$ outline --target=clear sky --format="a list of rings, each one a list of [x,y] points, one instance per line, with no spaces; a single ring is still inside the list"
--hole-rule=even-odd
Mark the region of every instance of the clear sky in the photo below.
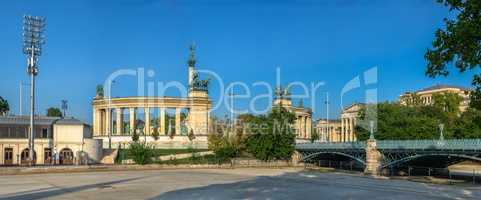
[[[443,26],[443,18],[450,15],[449,10],[432,0],[387,1],[383,0],[338,0],[334,1],[300,0],[259,1],[251,0],[179,0],[57,1],[17,1],[0,1],[0,70],[0,95],[9,101],[12,113],[19,114],[19,88],[21,82],[28,83],[25,57],[22,52],[22,15],[27,14],[44,16],[47,20],[46,34],[47,40],[40,61],[37,90],[38,97],[37,108],[38,114],[45,114],[47,108],[53,106],[60,107],[60,101],[65,98],[69,103],[69,114],[90,123],[92,114],[91,101],[95,94],[95,86],[103,82],[112,73],[120,69],[136,69],[141,67],[156,73],[145,82],[178,81],[187,84],[187,70],[188,46],[194,41],[197,45],[198,68],[211,70],[219,74],[225,84],[236,81],[242,81],[249,85],[253,95],[266,93],[265,89],[251,85],[259,80],[275,85],[277,66],[281,72],[281,83],[285,84],[294,81],[309,83],[324,82],[316,94],[314,118],[326,117],[325,92],[330,94],[330,118],[338,117],[341,107],[340,98],[341,90],[348,81],[373,67],[378,67],[378,83],[368,88],[377,87],[379,101],[396,100],[401,93],[426,87],[436,84],[451,84],[469,87],[473,73],[453,73],[447,78],[429,79],[424,74],[426,63],[423,57],[433,38],[435,29]],[[113,96],[132,96],[138,94],[136,77],[124,77],[118,79],[113,87]],[[343,101],[344,106],[354,102],[364,102],[364,86],[345,95]],[[217,102],[220,92],[214,83],[209,94]],[[236,107],[246,107],[251,100],[246,99],[236,101]],[[27,106],[27,88],[24,88],[24,114]],[[267,104],[265,99],[254,102],[259,108]],[[213,111],[218,116],[224,116],[225,108]],[[173,96],[179,95],[174,91],[168,91]],[[308,106],[312,103],[305,99],[304,104]],[[300,90],[293,88],[293,94]]]

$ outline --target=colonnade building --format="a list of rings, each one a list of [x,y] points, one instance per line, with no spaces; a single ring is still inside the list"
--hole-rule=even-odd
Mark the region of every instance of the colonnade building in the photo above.
[[[307,140],[311,138],[312,130],[313,126],[312,125],[312,110],[309,108],[305,108],[301,100],[300,104],[296,106],[293,105],[290,97],[290,93],[287,88],[283,89],[279,87],[280,88],[276,88],[275,96],[273,106],[280,106],[285,108],[295,114],[296,119],[294,123],[294,128],[296,135],[296,139]]]
[[[185,148],[190,145],[194,144],[196,148],[207,148],[207,135],[209,132],[209,124],[211,105],[211,101],[208,95],[208,80],[199,80],[199,74],[194,70],[195,65],[194,48],[192,45],[190,57],[188,63],[189,89],[187,97],[144,97],[146,96],[135,97],[106,98],[103,94],[103,87],[98,89],[97,94],[92,103],[93,107],[93,132],[94,138],[102,139],[105,148],[114,148],[120,145],[126,145],[132,141],[132,136],[134,132],[138,134],[140,139],[154,144],[160,148]],[[174,111],[170,115],[168,111]]]
[[[399,100],[400,104],[404,105],[408,105],[416,103],[420,103],[424,105],[431,105],[435,102],[433,96],[437,94],[443,94],[450,93],[459,95],[461,101],[459,107],[459,112],[464,112],[469,107],[470,101],[470,90],[466,88],[458,86],[446,85],[436,85],[429,87],[413,92],[405,92],[404,94],[400,95]],[[414,102],[418,100],[420,102]]]

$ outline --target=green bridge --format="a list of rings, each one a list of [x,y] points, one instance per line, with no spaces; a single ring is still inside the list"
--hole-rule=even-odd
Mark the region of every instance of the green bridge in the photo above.
[[[330,143],[326,142],[304,143],[296,143],[296,150],[300,155],[300,160],[306,162],[312,161],[317,159],[323,155],[333,155],[341,157],[347,157],[358,162],[360,164],[366,166],[373,162],[379,162],[375,164],[379,169],[401,165],[409,161],[417,159],[421,159],[434,156],[448,158],[454,161],[467,160],[481,161],[481,139],[454,139],[450,140],[372,140],[348,143]],[[368,145],[370,141],[371,146]]]

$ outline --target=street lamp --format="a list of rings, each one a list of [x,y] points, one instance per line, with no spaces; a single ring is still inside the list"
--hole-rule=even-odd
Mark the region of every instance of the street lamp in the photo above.
[[[444,128],[444,124],[439,124],[440,135],[439,139],[442,140],[444,140],[444,136],[443,132]]]
[[[370,131],[370,138],[371,140],[375,139],[374,136],[374,121],[370,120],[372,121],[369,121]]]
[[[28,66],[27,71],[30,76],[31,80],[30,87],[30,115],[29,148],[29,161],[30,165],[33,165],[34,159],[34,116],[35,108],[34,110],[35,102],[35,77],[38,73],[38,58],[42,52],[42,46],[45,42],[43,32],[45,25],[45,18],[42,17],[25,15],[24,18],[23,35],[24,39],[23,46],[23,51],[26,56],[28,61]]]

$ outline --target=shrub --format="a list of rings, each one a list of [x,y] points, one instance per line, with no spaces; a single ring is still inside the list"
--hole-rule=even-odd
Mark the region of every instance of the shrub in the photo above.
[[[144,142],[132,142],[128,151],[129,156],[131,157],[136,164],[144,165],[152,162],[152,157],[154,154],[154,148],[150,145]]]
[[[219,163],[220,162],[225,162],[230,160],[231,159],[236,157],[239,153],[237,149],[232,145],[230,144],[226,144],[226,145],[219,148],[215,151],[214,152]]]
[[[157,127],[156,126],[153,130],[152,136],[156,142],[158,140],[160,135]]]

